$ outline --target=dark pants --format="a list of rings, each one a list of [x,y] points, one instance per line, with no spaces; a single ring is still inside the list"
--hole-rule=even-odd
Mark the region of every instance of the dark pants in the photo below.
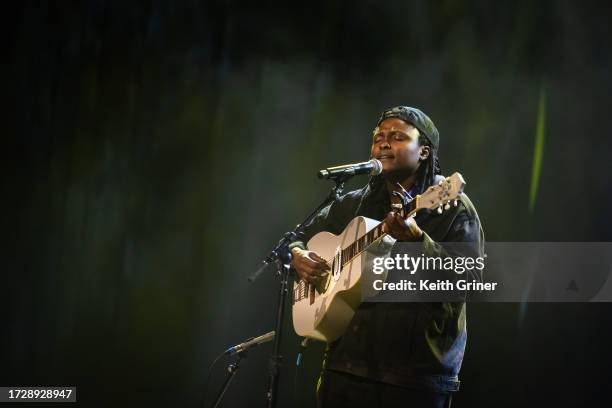
[[[317,394],[317,402],[318,408],[356,408],[360,407],[377,408],[407,407],[414,408],[450,408],[452,394],[446,393],[441,393],[405,388],[375,381],[365,378],[331,370],[323,370],[321,381]]]

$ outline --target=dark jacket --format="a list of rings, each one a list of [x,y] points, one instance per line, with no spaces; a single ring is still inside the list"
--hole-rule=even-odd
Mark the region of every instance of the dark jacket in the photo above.
[[[444,303],[368,303],[360,305],[344,335],[328,346],[324,365],[326,369],[344,372],[395,385],[439,391],[456,391],[459,386],[458,374],[461,366],[467,337],[466,326],[466,306],[464,302]],[[469,256],[483,256],[484,236],[476,210],[468,198],[462,193],[457,207],[452,207],[441,215],[426,211],[419,212],[415,219],[424,232],[422,252],[426,256],[449,256],[440,242],[465,242],[471,249]],[[382,184],[371,182],[363,188],[347,193],[334,203],[323,209],[305,229],[304,243],[321,230],[339,234],[354,217],[361,216],[382,221],[391,207],[386,189]],[[473,275],[468,278],[481,280],[481,276]]]

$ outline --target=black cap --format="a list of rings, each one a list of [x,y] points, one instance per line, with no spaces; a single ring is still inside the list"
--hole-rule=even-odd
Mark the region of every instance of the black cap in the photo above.
[[[439,146],[439,132],[431,119],[422,111],[416,108],[404,106],[397,106],[386,110],[382,113],[377,125],[379,125],[384,120],[390,118],[397,118],[411,124],[417,128],[420,132],[422,134],[428,138],[433,148],[437,150]]]

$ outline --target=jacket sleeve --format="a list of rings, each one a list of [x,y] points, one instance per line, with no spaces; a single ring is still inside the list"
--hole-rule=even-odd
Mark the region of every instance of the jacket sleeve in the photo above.
[[[299,247],[306,250],[306,243],[315,235],[320,232],[325,231],[335,234],[340,234],[351,219],[355,216],[354,212],[358,203],[356,198],[356,194],[352,193],[348,193],[319,211],[312,221],[304,226],[302,235],[300,239],[290,244],[289,248]]]
[[[470,258],[475,259],[484,256],[484,237],[479,218],[470,203],[456,214],[445,237],[439,242],[434,241],[428,233],[423,233],[422,247],[424,256],[432,258]],[[482,271],[477,268],[474,267],[470,268],[465,268],[465,272],[460,274],[452,270],[443,277],[455,282],[459,278],[482,282]]]
[[[453,265],[459,265],[459,260],[464,262],[468,258],[475,260],[480,257],[484,257],[484,237],[479,218],[471,202],[466,196],[462,196],[459,205],[441,215],[441,224],[428,233],[422,225],[423,235],[421,242],[398,242],[394,240],[381,241],[376,249],[376,253],[371,256],[380,256],[387,251],[384,256],[394,258],[398,255],[409,254],[413,257],[419,257],[423,255],[424,259],[437,258],[444,260],[453,257]],[[463,265],[459,274],[459,268],[443,269],[435,267],[425,270],[421,267],[415,272],[411,272],[412,279],[419,279],[431,270],[430,277],[449,281],[453,283],[460,279],[482,282],[482,269],[477,269],[475,262],[468,265]],[[399,273],[392,269],[388,278],[392,281],[405,277],[405,272]],[[368,261],[363,267],[372,268]],[[432,214],[428,216],[436,217],[438,215]]]
[[[320,210],[318,214],[307,224],[303,228],[302,233],[298,240],[295,241],[288,246],[290,250],[296,247],[303,249],[306,249],[306,243],[315,235],[319,232],[327,230],[330,223],[330,214],[331,210],[335,203],[334,202]]]

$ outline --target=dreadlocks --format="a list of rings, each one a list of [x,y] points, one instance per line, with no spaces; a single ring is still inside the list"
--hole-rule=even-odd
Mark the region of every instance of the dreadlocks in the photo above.
[[[420,164],[416,184],[417,182],[418,190],[421,193],[434,183],[435,176],[441,174],[441,171],[436,149],[432,145],[428,138],[420,133],[418,141],[420,146],[430,146],[430,153],[427,159]]]

